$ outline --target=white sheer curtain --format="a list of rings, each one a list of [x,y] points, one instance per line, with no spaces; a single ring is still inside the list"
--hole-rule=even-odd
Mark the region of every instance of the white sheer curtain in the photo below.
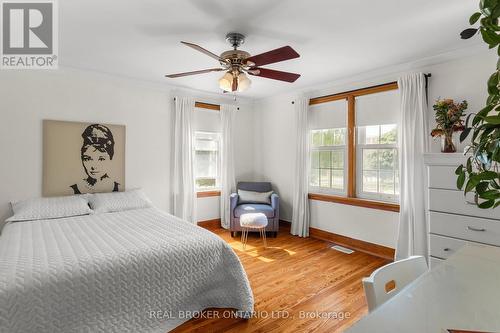
[[[237,109],[235,105],[225,105],[221,105],[220,113],[222,126],[221,149],[220,148],[221,156],[221,192],[220,201],[221,223],[222,227],[228,229],[230,225],[230,195],[236,188],[234,165],[234,125]]]
[[[295,100],[295,107],[296,135],[297,137],[294,176],[294,189],[291,234],[303,237],[309,237],[309,227],[310,223],[308,194],[309,178],[309,135],[308,124],[309,98],[301,97]]]
[[[429,133],[426,116],[427,105],[426,100],[425,77],[422,73],[404,75],[397,81],[400,93],[401,110],[400,139],[400,199],[399,232],[396,251],[396,261],[414,255],[422,255],[426,257],[428,252],[427,237],[427,230],[425,214],[425,173],[423,155],[428,149],[428,139]]]
[[[174,132],[174,158],[173,181],[174,203],[174,215],[192,223],[196,223],[196,195],[193,166],[193,135],[192,126],[195,102],[191,97],[175,97]]]

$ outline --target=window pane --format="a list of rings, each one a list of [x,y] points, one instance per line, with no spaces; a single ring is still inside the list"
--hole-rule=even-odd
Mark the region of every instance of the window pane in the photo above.
[[[396,144],[397,142],[397,125],[395,124],[391,124],[387,125],[381,125],[380,136],[380,144]]]
[[[196,180],[196,184],[197,188],[201,189],[208,188],[212,188],[216,186],[216,179],[214,178],[200,178]]]
[[[345,145],[346,129],[344,128],[339,128],[334,130],[334,145]]]
[[[195,148],[196,150],[211,151],[217,151],[218,149],[218,145],[217,141],[213,140],[212,140],[199,139],[195,140]]]
[[[375,126],[365,126],[365,144],[378,144],[379,142],[379,126],[377,125]]]
[[[313,147],[317,147],[321,146],[321,142],[322,136],[321,130],[315,130],[313,131],[312,132],[312,145]]]
[[[380,178],[379,183],[380,185],[379,192],[385,194],[393,195],[395,194],[394,187],[394,173],[391,171],[380,171]]]
[[[196,151],[195,156],[195,177],[211,177],[216,178],[217,174],[217,152],[209,151]]]
[[[391,170],[392,170],[396,167],[395,162],[395,157],[396,159],[395,152],[397,152],[393,149],[379,149],[379,157],[380,169]]]
[[[363,181],[362,185],[363,187],[363,192],[377,192],[377,182],[378,172],[376,171],[363,171]]]
[[[332,146],[334,143],[334,130],[332,129],[328,129],[323,131],[323,146]]]
[[[398,197],[400,193],[399,188],[399,170],[395,170],[395,195],[398,195]]]
[[[377,170],[378,168],[378,150],[376,149],[363,149],[363,161],[362,159],[363,170]]]
[[[310,181],[310,185],[313,186],[318,187],[319,185],[319,170],[318,168],[314,168],[312,169],[311,170]]]
[[[194,170],[196,181],[196,187],[201,190],[214,188],[217,186],[218,172],[218,160],[219,138],[219,133],[201,132],[196,132],[194,143],[195,148],[194,161]]]
[[[342,170],[333,170],[332,173],[332,188],[339,190],[343,190],[344,186],[344,171]]]
[[[320,169],[320,187],[324,187],[329,188],[331,183],[331,170],[329,169]]]
[[[343,169],[344,167],[344,155],[343,151],[339,150],[335,150],[337,151],[332,151],[332,168],[337,169]]]
[[[321,151],[320,154],[320,167],[323,168],[331,168],[331,152],[329,151]]]
[[[311,154],[311,168],[319,168],[319,151],[313,151]]]

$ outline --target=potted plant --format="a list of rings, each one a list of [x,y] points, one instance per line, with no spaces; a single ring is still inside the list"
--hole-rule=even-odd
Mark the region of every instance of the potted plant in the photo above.
[[[481,208],[495,208],[500,206],[500,92],[499,88],[500,68],[499,60],[495,71],[490,77],[487,84],[488,96],[485,107],[475,114],[467,116],[465,129],[460,136],[462,142],[471,135],[469,145],[466,151],[471,154],[465,165],[461,165],[456,169],[457,179],[457,188],[464,189],[464,193],[474,192],[476,205]],[[481,0],[479,4],[479,11],[470,16],[469,23],[473,25],[479,22],[479,28],[468,28],[461,33],[462,39],[468,39],[480,32],[482,39],[491,49],[495,48],[500,56],[500,27],[498,23],[500,15],[500,0]]]
[[[443,100],[437,100],[433,107],[435,111],[435,119],[437,124],[436,128],[432,130],[431,135],[433,137],[441,137],[441,152],[448,153],[453,153],[458,149],[456,148],[457,144],[454,133],[465,130],[463,119],[464,113],[468,105],[465,100],[460,103],[456,103],[451,99],[445,99]]]

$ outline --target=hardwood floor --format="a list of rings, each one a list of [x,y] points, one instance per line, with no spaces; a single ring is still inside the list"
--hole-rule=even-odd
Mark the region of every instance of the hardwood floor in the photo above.
[[[388,262],[383,259],[359,252],[349,255],[330,249],[331,243],[311,238],[301,238],[290,235],[287,229],[283,227],[277,238],[267,238],[268,246],[265,250],[256,232],[249,235],[245,253],[239,238],[231,238],[230,233],[222,229],[211,229],[228,242],[239,256],[248,275],[255,299],[255,311],[259,316],[246,320],[236,318],[230,319],[193,319],[176,328],[173,332],[304,332],[342,332],[368,312],[360,278],[367,276],[375,269]],[[223,310],[216,310],[220,317],[224,316]]]

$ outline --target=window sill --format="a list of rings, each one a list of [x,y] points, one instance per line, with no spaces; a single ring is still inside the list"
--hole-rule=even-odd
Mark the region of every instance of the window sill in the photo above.
[[[218,190],[209,190],[207,191],[198,191],[197,194],[197,198],[211,197],[220,196],[221,194],[222,193]]]
[[[331,202],[362,207],[381,210],[388,211],[399,212],[400,208],[399,204],[368,200],[359,198],[344,197],[329,195],[314,193],[309,193],[308,198],[312,200]]]

